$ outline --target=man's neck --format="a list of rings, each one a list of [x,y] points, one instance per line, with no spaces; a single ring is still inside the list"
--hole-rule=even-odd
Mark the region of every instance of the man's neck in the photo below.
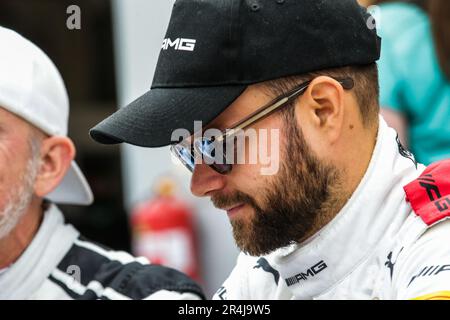
[[[369,166],[377,140],[379,126],[377,123],[376,129],[356,135],[354,139],[358,139],[358,137],[364,137],[361,141],[357,141],[353,144],[360,147],[356,150],[353,147],[353,152],[341,152],[347,156],[342,162],[345,165],[341,165],[340,178],[336,180],[336,184],[330,187],[330,198],[323,204],[322,209],[317,215],[317,220],[314,226],[306,236],[301,239],[300,243],[305,241],[315,234],[334,219],[344,207],[351,197],[363,178]],[[350,144],[345,150],[352,150],[352,146]]]
[[[32,241],[37,232],[42,221],[43,213],[43,209],[40,201],[33,199],[25,214],[24,214],[15,227],[6,237],[0,240],[0,269],[6,268],[15,262],[23,253]]]

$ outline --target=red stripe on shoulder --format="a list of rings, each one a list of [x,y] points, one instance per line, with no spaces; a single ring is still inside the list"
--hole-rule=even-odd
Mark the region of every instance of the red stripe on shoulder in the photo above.
[[[439,221],[450,217],[450,160],[445,160],[433,164],[428,167],[419,178],[410,183],[404,187],[406,195],[406,200],[409,201],[414,211],[427,225],[431,225]]]

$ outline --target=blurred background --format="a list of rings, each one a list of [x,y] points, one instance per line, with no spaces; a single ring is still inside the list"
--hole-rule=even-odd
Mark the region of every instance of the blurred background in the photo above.
[[[41,47],[57,65],[66,83],[71,103],[69,134],[77,146],[77,161],[89,181],[95,196],[95,203],[89,207],[61,206],[68,221],[76,226],[86,237],[114,248],[148,256],[155,263],[162,263],[184,271],[200,282],[209,298],[217,290],[233,268],[238,253],[226,214],[217,210],[205,199],[193,198],[189,192],[189,173],[171,159],[168,149],[146,149],[130,146],[103,146],[95,143],[88,137],[88,130],[117,109],[132,101],[150,88],[157,59],[174,0],[0,0],[0,25],[14,29]],[[379,63],[380,71],[381,103],[386,120],[397,130],[403,143],[413,150],[419,160],[425,164],[450,157],[450,12],[448,0],[410,1],[361,1],[362,5],[369,6],[377,19],[379,31],[383,38],[382,57]],[[72,13],[66,11],[73,4],[80,9],[80,29],[69,30],[66,24]]]

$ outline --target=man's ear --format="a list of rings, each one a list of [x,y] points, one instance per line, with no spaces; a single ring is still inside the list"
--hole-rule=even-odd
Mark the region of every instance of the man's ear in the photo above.
[[[42,141],[40,153],[40,165],[34,186],[35,194],[40,197],[44,197],[51,192],[60,184],[71,165],[71,163],[75,156],[75,146],[70,138],[59,136],[53,136],[46,138]]]
[[[309,131],[309,133],[324,142],[323,138],[329,143],[334,143],[341,133],[344,120],[344,109],[345,93],[341,84],[334,79],[326,76],[320,76],[313,80],[301,98],[301,109],[298,115],[297,121],[304,131]]]

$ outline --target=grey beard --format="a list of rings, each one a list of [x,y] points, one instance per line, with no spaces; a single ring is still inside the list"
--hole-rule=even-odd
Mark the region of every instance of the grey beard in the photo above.
[[[0,240],[9,235],[10,233],[16,226],[25,213],[32,199],[34,191],[33,186],[38,172],[39,164],[39,158],[33,154],[26,164],[26,169],[19,182],[19,184],[10,189],[7,196],[6,205],[0,211]]]

